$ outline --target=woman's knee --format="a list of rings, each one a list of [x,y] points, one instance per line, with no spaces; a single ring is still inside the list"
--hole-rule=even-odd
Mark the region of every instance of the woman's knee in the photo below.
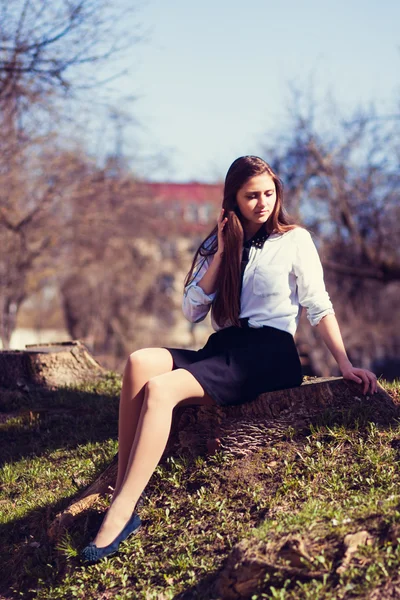
[[[166,348],[145,348],[134,351],[130,354],[126,363],[125,370],[128,370],[132,374],[139,375],[149,379],[158,375],[169,372],[173,370],[173,361],[171,353]]]
[[[149,362],[148,357],[147,359],[146,353],[144,353],[142,349],[134,351],[130,354],[127,360],[126,364],[126,368],[133,370],[146,368],[146,367]]]

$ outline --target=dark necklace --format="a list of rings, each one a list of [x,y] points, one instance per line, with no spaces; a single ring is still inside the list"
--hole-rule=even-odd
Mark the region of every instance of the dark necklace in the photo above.
[[[244,243],[244,248],[249,248],[253,246],[257,248],[262,248],[265,242],[268,238],[270,234],[266,231],[265,224],[263,224],[257,232],[248,240]]]
[[[262,248],[266,240],[268,239],[269,235],[268,233],[267,233],[262,234],[262,235],[251,240],[250,239],[251,246],[253,246],[257,248]]]

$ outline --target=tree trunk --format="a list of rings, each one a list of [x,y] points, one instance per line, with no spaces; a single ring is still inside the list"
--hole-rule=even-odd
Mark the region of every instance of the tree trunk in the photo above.
[[[84,344],[79,341],[64,342],[35,345],[27,345],[25,351],[11,350],[0,351],[0,387],[9,388],[21,388],[27,391],[34,387],[41,387],[54,388],[92,380],[106,372],[89,353]]]
[[[359,385],[341,378],[315,378],[304,382],[300,387],[262,394],[251,403],[223,408],[215,406],[178,406],[174,411],[170,435],[162,460],[170,455],[187,454],[194,456],[220,450],[238,457],[250,454],[259,448],[305,430],[308,434],[310,423],[344,421],[348,423],[362,417],[380,424],[387,424],[400,415],[399,408],[388,393],[378,384],[378,394],[370,396],[362,396]],[[117,455],[104,472],[62,512],[58,514],[48,530],[51,539],[57,539],[76,517],[93,505],[96,500],[114,486],[117,470]]]
[[[1,304],[0,336],[3,348],[7,350],[10,346],[10,342],[12,334],[15,328],[16,322],[16,311],[11,310],[14,305],[11,302],[9,298],[4,298]]]

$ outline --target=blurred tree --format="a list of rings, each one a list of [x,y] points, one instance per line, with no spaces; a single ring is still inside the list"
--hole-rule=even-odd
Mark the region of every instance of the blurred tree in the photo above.
[[[109,63],[111,59],[133,45],[139,39],[139,35],[126,27],[126,13],[133,11],[133,6],[128,10],[125,5],[122,10],[118,8],[118,3],[109,3],[104,0],[54,0],[50,2],[42,0],[0,0],[0,106],[3,110],[7,109],[9,115],[24,114],[37,104],[46,100],[57,91],[70,92],[100,84],[98,64]]]
[[[1,156],[6,155],[7,161],[0,160],[0,242],[2,249],[0,260],[0,336],[4,347],[8,348],[21,303],[31,294],[37,291],[55,271],[55,258],[62,247],[64,232],[62,219],[63,207],[62,202],[72,190],[73,184],[79,174],[80,165],[65,159],[54,140],[50,139],[38,139],[36,145],[32,142],[15,144],[11,141],[12,147],[3,143]]]
[[[170,236],[169,231],[160,234],[159,223],[149,198],[140,192],[140,184],[127,172],[116,177],[113,165],[110,171],[103,169],[89,175],[89,182],[82,179],[78,182],[72,199],[70,215],[66,224],[68,239],[62,259],[62,270],[59,277],[67,325],[72,337],[85,340],[96,355],[108,354],[117,357],[125,356],[136,346],[151,344],[156,338],[159,343],[163,338],[163,332],[173,323],[176,301],[170,292],[176,271],[182,261],[181,257],[168,257],[163,250],[163,241]]]
[[[63,221],[70,209],[69,203],[80,180],[88,182],[87,172],[93,169],[88,158],[66,152],[54,133],[59,123],[53,100],[66,92],[70,94],[100,84],[99,70],[88,66],[107,63],[140,39],[125,23],[126,8],[119,10],[115,3],[111,5],[103,0],[56,0],[52,3],[41,0],[0,0],[0,242],[2,249],[0,260],[0,334],[4,347],[8,347],[20,305],[27,296],[33,293],[51,277],[57,263],[57,254],[62,255],[66,232]]]
[[[332,109],[322,116],[312,101],[304,110],[301,95],[297,90],[291,109],[291,122],[285,134],[272,146],[266,147],[266,155],[284,181],[289,208],[313,234],[321,254],[328,288],[331,293],[349,352],[355,362],[370,368],[375,355],[386,351],[390,353],[398,341],[400,318],[396,299],[400,289],[400,248],[398,243],[400,231],[400,168],[399,119],[379,117],[372,108],[366,112],[359,112],[349,120],[338,119]],[[298,332],[303,343],[313,356],[314,372],[328,374],[334,365],[330,356],[316,343],[315,332],[303,327]]]

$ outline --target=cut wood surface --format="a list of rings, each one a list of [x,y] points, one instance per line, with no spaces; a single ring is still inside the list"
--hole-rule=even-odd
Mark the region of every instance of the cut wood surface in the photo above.
[[[9,388],[18,388],[28,392],[32,387],[47,387],[51,388],[68,385],[74,385],[88,380],[92,380],[106,372],[92,356],[83,343],[79,341],[70,341],[66,342],[36,345],[27,345],[25,350],[8,350],[0,351],[0,387]]]
[[[358,385],[344,379],[334,378],[313,378],[304,382],[300,387],[266,393],[261,395],[251,403],[231,407],[189,406],[177,407],[174,411],[170,435],[162,460],[171,455],[188,455],[195,456],[220,450],[238,457],[247,455],[266,445],[270,445],[279,440],[308,429],[311,423],[316,423],[329,417],[330,424],[337,419],[355,419],[364,414],[369,420],[382,425],[388,424],[400,415],[399,408],[389,394],[378,384],[378,394],[362,396]],[[63,511],[57,515],[49,530],[50,538],[55,539],[84,511],[91,507],[96,500],[114,486],[116,478],[117,455],[104,472]]]

